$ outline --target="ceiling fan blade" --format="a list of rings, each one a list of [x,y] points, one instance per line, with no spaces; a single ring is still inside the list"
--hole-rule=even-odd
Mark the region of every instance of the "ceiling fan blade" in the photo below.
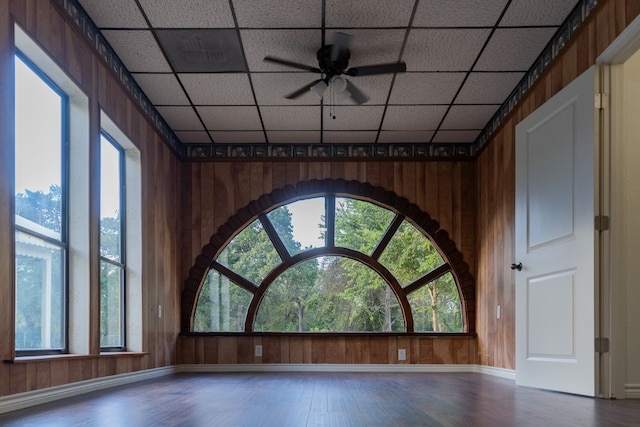
[[[285,98],[290,99],[295,99],[310,91],[311,88],[320,82],[324,80],[318,79],[285,96]]]
[[[307,65],[294,62],[290,61],[269,56],[264,58],[264,62],[269,62],[278,64],[298,69],[316,73],[321,73],[320,69],[316,67],[312,67]]]
[[[348,34],[339,32],[335,32],[333,36],[330,59],[332,63],[341,62],[348,63],[349,55],[349,50],[351,43],[352,36]]]
[[[366,95],[352,83],[348,80],[347,81],[347,85],[346,90],[351,94],[351,98],[359,105],[366,103],[369,99],[370,98]]]
[[[394,63],[379,64],[367,66],[351,68],[345,71],[345,75],[346,74],[350,76],[362,76],[382,74],[395,73],[400,73],[406,71],[406,63],[402,62],[398,62]]]

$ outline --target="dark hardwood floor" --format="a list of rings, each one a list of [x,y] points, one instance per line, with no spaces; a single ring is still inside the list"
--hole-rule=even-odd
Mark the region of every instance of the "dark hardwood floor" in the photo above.
[[[534,426],[538,427],[565,426],[640,426],[640,400],[603,400],[514,386],[513,381],[480,374],[462,373],[458,374],[368,373],[225,373],[221,374],[181,374],[88,394],[6,414],[0,416],[0,426],[296,426]]]

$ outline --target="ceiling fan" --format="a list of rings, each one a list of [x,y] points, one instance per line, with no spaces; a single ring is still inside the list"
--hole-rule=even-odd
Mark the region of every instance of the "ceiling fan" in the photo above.
[[[402,62],[378,64],[365,66],[348,68],[350,56],[351,35],[339,32],[335,32],[333,39],[333,43],[322,47],[317,51],[318,67],[310,66],[270,56],[265,56],[264,61],[278,64],[310,72],[322,74],[323,78],[318,79],[285,96],[288,99],[295,99],[310,91],[320,99],[330,85],[338,101],[351,98],[356,104],[360,105],[368,101],[368,97],[349,80],[342,77],[343,75],[353,77],[406,72],[406,63]]]

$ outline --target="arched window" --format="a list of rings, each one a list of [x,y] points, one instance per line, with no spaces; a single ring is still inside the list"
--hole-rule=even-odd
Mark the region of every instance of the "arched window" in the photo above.
[[[315,182],[313,187],[323,187],[324,191],[309,192],[308,183],[276,192],[253,203],[229,220],[210,241],[221,243],[207,245],[198,260],[209,262],[204,270],[197,265],[192,270],[183,295],[183,313],[189,313],[187,332],[202,333],[235,332],[361,332],[452,333],[473,332],[473,320],[469,315],[469,307],[473,302],[473,284],[466,265],[447,234],[427,214],[390,192],[355,182],[327,180]],[[194,290],[194,279],[199,273],[203,275]],[[267,200],[273,204],[268,207],[263,206]]]

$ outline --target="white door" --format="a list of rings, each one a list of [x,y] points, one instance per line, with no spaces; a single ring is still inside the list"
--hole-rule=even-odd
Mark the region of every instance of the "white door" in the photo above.
[[[595,291],[596,233],[594,227],[596,195],[595,159],[596,143],[596,110],[594,104],[596,70],[592,67],[516,126],[516,219],[515,246],[516,264],[522,263],[521,270],[515,270],[516,301],[516,384],[590,396],[595,394]]]

